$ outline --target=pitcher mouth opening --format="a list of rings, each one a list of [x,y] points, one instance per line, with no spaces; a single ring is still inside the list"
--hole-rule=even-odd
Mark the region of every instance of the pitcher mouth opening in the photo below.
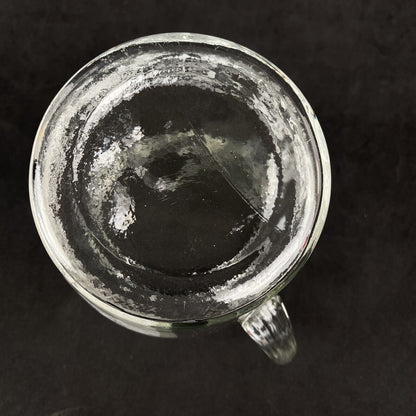
[[[51,104],[39,128],[33,149],[29,182],[31,205],[38,231],[52,259],[71,284],[91,303],[104,310],[109,307],[114,318],[125,320],[127,315],[157,326],[157,322],[184,324],[228,319],[242,313],[269,293],[285,286],[311,252],[321,232],[328,208],[330,187],[329,160],[323,135],[315,115],[301,93],[283,73],[262,57],[234,43],[203,35],[183,34],[164,34],[139,39],[112,49],[85,66],[63,88]],[[224,62],[226,58],[239,65],[239,75],[244,82],[241,66],[244,59],[256,64],[266,75],[255,79],[262,85],[266,76],[275,77],[290,96],[276,104],[276,112],[298,111],[296,118],[308,128],[308,142],[315,146],[314,166],[318,196],[306,230],[298,239],[286,245],[292,256],[280,256],[279,262],[270,261],[262,271],[252,268],[252,273],[238,280],[232,267],[240,264],[244,271],[249,269],[253,253],[258,257],[264,254],[266,239],[262,233],[260,246],[256,240],[260,229],[285,230],[289,218],[272,218],[273,209],[267,201],[273,200],[275,190],[266,185],[273,175],[281,185],[290,167],[283,167],[277,153],[270,159],[270,151],[259,157],[258,183],[244,183],[245,177],[253,178],[253,171],[241,178],[235,171],[249,169],[247,145],[252,140],[250,130],[263,129],[244,124],[242,131],[247,135],[246,140],[230,136],[218,131],[218,125],[207,125],[202,117],[210,114],[207,109],[198,107],[196,98],[192,100],[193,118],[188,115],[181,120],[170,115],[166,119],[158,118],[156,131],[143,123],[146,106],[142,96],[145,91],[155,92],[158,86],[139,89],[146,81],[146,71],[142,71],[140,83],[118,84],[116,88],[108,88],[90,109],[91,96],[82,96],[85,113],[77,119],[79,128],[71,150],[71,163],[63,174],[67,179],[59,190],[59,203],[51,203],[50,195],[43,194],[45,175],[38,167],[46,161],[44,153],[52,139],[61,137],[54,123],[62,105],[76,94],[76,90],[98,66],[115,58],[128,58],[130,51],[147,45],[146,53],[156,55],[152,45],[162,44],[160,62],[174,59],[175,53],[169,52],[169,46],[191,48],[180,51],[182,67],[187,71],[193,65],[199,65],[197,55],[205,53],[222,58],[222,71],[205,68],[202,85],[195,87],[193,78],[182,83],[174,69],[167,77],[171,80],[158,88],[196,89],[222,96],[228,96],[215,90],[231,72]],[[175,316],[161,315],[155,305],[161,295],[173,298],[175,294],[184,295],[183,286],[188,284],[186,295],[196,293],[194,305],[208,302],[199,295],[209,291],[209,299],[222,307],[208,307],[208,314],[195,314],[192,308]],[[130,128],[123,137],[111,137],[111,126],[106,132],[101,123],[107,117],[115,117],[116,109],[137,99],[141,99],[137,119],[127,123]],[[68,225],[54,232],[56,218],[74,217],[78,214],[87,236],[75,249],[62,243],[62,235],[68,236]],[[114,278],[101,283],[97,277],[101,272],[93,255],[80,266],[77,251],[89,244],[106,252],[105,264],[111,263]],[[206,201],[200,209],[203,221],[193,221],[191,209],[187,213],[186,192],[196,179],[199,186],[206,190],[191,201],[194,205]],[[151,290],[142,296],[151,299],[144,314],[141,299],[121,301],[121,297],[143,286]],[[192,281],[196,276],[217,275],[224,270],[232,270],[232,276],[222,273],[223,277],[208,283],[202,291]],[[148,212],[145,199],[136,195],[145,195],[149,200],[160,204],[160,212],[171,209],[170,215],[158,220],[158,216]],[[82,148],[82,138],[89,138],[90,133],[97,140],[91,142],[90,160],[76,154],[77,147]],[[61,126],[73,125],[79,111],[72,106],[73,114],[59,113]],[[223,219],[220,227],[214,221],[233,203],[236,207],[230,218]],[[172,255],[158,261],[158,254],[152,251],[155,241]],[[182,231],[185,237],[181,240],[165,239],[167,229],[176,230],[176,239]],[[187,235],[203,235],[206,241],[194,242],[194,254]],[[271,104],[270,89],[263,86],[263,92],[270,94],[259,105]],[[140,241],[146,227],[149,237],[147,247]],[[86,263],[92,271],[86,281],[82,276]],[[154,281],[155,275],[166,285],[160,291]],[[224,188],[223,199],[215,199],[215,190]],[[62,208],[63,195],[74,200]],[[250,296],[241,299],[241,291],[250,289]],[[134,268],[140,270],[140,279],[134,281]],[[232,279],[233,296],[225,288]],[[167,95],[177,97],[171,102],[179,104],[178,94],[172,92]],[[238,121],[240,127],[248,117],[245,113]],[[49,154],[49,160],[55,159],[61,150]],[[143,280],[144,269],[150,269],[149,277]],[[247,236],[243,239],[231,240],[245,232]],[[257,284],[249,286],[254,274],[257,278]],[[205,244],[210,232],[215,234],[212,240]],[[271,121],[264,115],[261,125]],[[76,255],[68,259],[68,249]],[[104,84],[94,86],[96,93]],[[104,110],[110,96],[111,105]],[[46,173],[49,183],[53,175]],[[121,276],[129,277],[121,284]],[[209,110],[215,112],[220,104]],[[277,131],[267,128],[269,134]],[[156,96],[149,103],[155,104]],[[160,160],[167,162],[160,167]],[[164,173],[163,169],[174,171]]]

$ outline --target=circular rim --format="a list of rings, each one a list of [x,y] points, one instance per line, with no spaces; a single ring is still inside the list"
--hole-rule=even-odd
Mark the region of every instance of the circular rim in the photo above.
[[[143,332],[152,328],[156,331],[167,332],[186,327],[209,326],[233,320],[255,308],[280,291],[291,281],[310,256],[318,240],[324,225],[329,205],[331,186],[331,171],[328,150],[322,130],[314,112],[305,97],[292,80],[275,65],[257,53],[234,42],[207,35],[178,32],[152,35],[138,38],[111,48],[90,61],[75,73],[58,92],[48,107],[37,130],[32,150],[29,172],[29,196],[32,213],[38,233],[45,248],[54,263],[72,287],[87,301],[102,314],[122,325],[131,329]],[[34,162],[41,146],[43,133],[49,116],[54,110],[55,105],[66,88],[80,73],[100,59],[120,49],[135,45],[151,43],[172,43],[175,42],[184,42],[217,46],[222,46],[242,52],[259,61],[283,79],[298,99],[304,109],[313,132],[318,150],[321,179],[321,192],[319,205],[309,239],[301,254],[294,263],[290,265],[274,286],[254,300],[222,315],[203,320],[170,321],[147,318],[131,314],[120,309],[116,306],[109,304],[93,295],[76,282],[60,263],[56,257],[52,247],[48,244],[38,211],[35,207],[33,182],[34,174]]]

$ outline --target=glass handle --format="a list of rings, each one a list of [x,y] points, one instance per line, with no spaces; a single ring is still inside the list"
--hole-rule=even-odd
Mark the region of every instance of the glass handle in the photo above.
[[[256,309],[240,317],[239,321],[246,333],[260,346],[270,359],[271,359],[277,364],[287,364],[292,360],[296,353],[297,347],[290,319],[280,296],[274,296]]]

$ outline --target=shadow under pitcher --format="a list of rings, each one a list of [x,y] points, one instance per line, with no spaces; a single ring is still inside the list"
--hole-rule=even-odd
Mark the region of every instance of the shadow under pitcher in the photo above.
[[[278,293],[294,277],[311,253],[323,228],[330,197],[330,164],[324,137],[314,112],[300,91],[286,75],[263,57],[235,43],[210,36],[185,33],[169,33],[140,38],[113,48],[94,59],[76,73],[62,88],[49,106],[38,129],[32,153],[29,178],[30,203],[37,229],[49,255],[71,286],[100,313],[123,326],[147,335],[173,337],[236,319],[272,360],[280,364],[289,362],[296,352],[296,344],[289,318]]]

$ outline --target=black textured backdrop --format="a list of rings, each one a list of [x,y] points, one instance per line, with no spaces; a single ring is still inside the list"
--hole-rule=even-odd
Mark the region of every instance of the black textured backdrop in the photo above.
[[[416,244],[416,176],[415,135],[416,7],[414,1],[335,1],[331,0],[249,1],[69,1],[0,0],[0,210],[0,415],[11,415],[412,415],[416,414],[416,277],[414,272]],[[211,34],[241,43],[270,59],[291,77],[309,99],[321,122],[332,159],[333,185],[332,200],[327,224],[316,250],[308,264],[283,294],[296,330],[300,350],[294,362],[286,367],[275,367],[237,325],[196,339],[163,340],[142,336],[126,330],[101,317],[78,296],[61,277],[43,249],[32,222],[27,192],[27,171],[32,143],[39,121],[55,93],[78,68],[104,50],[135,37],[167,31],[187,31]]]

